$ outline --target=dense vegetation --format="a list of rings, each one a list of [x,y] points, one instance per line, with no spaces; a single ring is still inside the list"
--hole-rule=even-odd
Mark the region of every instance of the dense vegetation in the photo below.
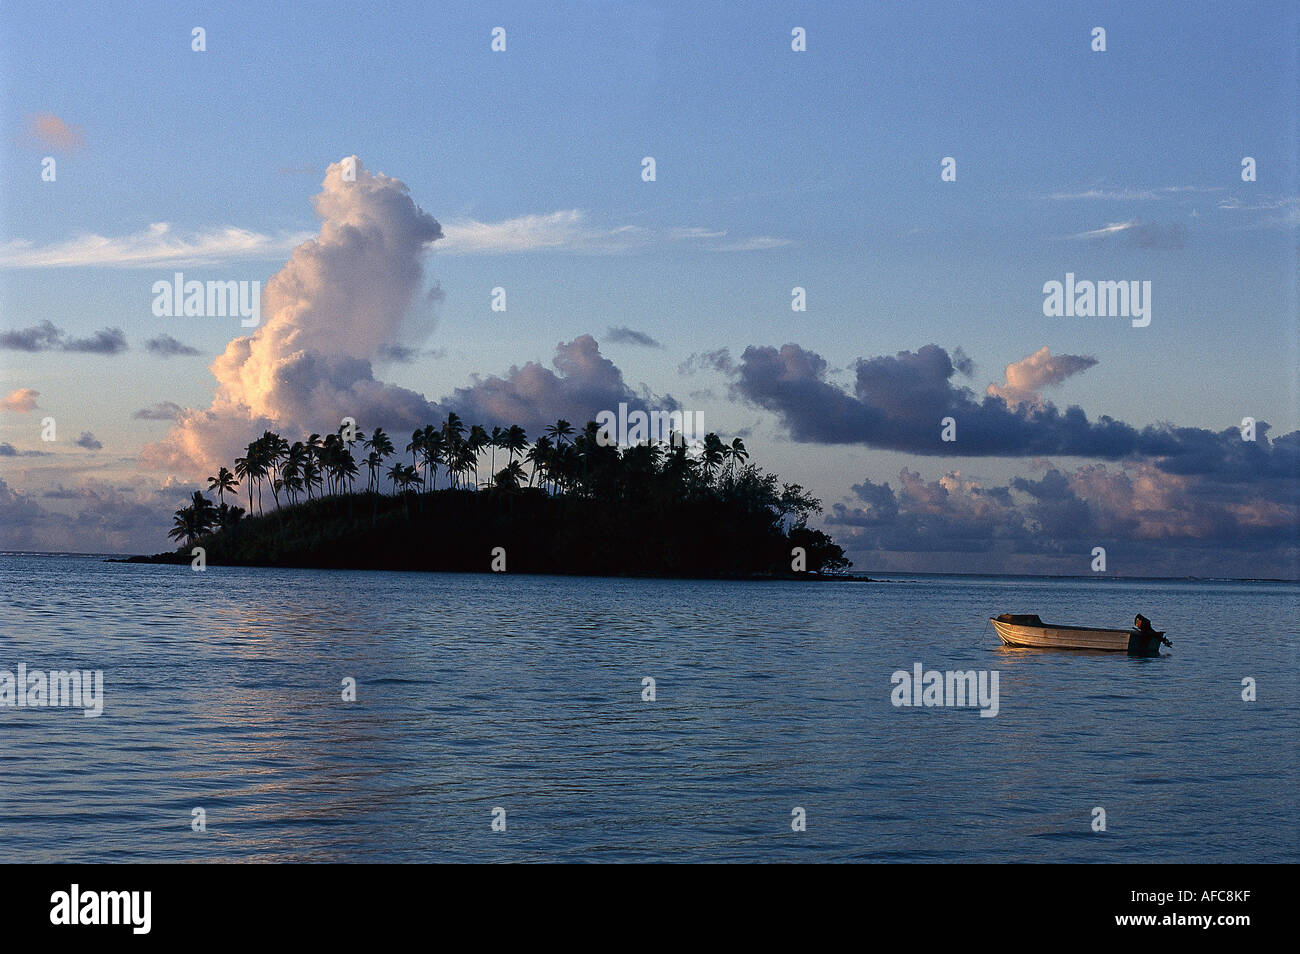
[[[793,548],[803,548],[807,572],[841,571],[851,565],[827,535],[806,525],[821,504],[797,485],[785,484],[752,464],[740,438],[726,445],[713,433],[693,450],[679,440],[621,448],[600,443],[594,421],[580,432],[561,419],[530,444],[522,427],[466,429],[454,413],[440,426],[417,429],[405,449],[412,463],[397,460],[394,442],[378,427],[369,437],[353,428],[291,444],[271,431],[249,444],[246,454],[208,480],[218,505],[199,491],[177,514],[169,535],[182,543],[175,553],[157,555],[153,561],[189,562],[191,547],[203,546],[208,563],[225,564],[475,571],[504,568],[510,572],[711,576],[790,574]],[[247,494],[248,511],[232,502],[241,486]],[[488,458],[490,480],[478,482],[484,456]],[[263,490],[269,490],[276,506],[263,511]],[[352,450],[359,446],[367,455],[358,462]],[[355,489],[364,466],[365,489]]]

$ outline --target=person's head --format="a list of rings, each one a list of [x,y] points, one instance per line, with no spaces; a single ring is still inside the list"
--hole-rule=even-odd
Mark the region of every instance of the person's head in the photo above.
[[[1135,617],[1135,625],[1141,628],[1145,625],[1149,625],[1149,620],[1141,614],[1137,614]]]

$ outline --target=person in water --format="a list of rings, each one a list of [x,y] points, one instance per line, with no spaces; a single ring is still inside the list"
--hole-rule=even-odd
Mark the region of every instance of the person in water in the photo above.
[[[1154,630],[1149,620],[1141,614],[1135,615],[1135,627],[1139,633],[1149,638],[1153,638],[1167,646],[1172,646],[1171,642],[1165,638],[1162,632],[1158,632]]]

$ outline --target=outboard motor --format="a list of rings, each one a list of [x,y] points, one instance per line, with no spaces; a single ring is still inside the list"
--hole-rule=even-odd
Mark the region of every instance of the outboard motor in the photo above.
[[[1154,630],[1149,620],[1141,614],[1136,614],[1134,624],[1134,628],[1131,632],[1128,651],[1128,655],[1141,656],[1158,656],[1160,644],[1172,647],[1172,643],[1164,637],[1164,632]]]

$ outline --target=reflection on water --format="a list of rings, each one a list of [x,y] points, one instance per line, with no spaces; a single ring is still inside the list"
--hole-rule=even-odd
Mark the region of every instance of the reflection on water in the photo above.
[[[930,578],[879,584],[738,583],[260,570],[114,565],[91,559],[1,556],[0,668],[103,669],[107,691],[104,716],[86,720],[78,710],[0,709],[0,851],[6,860],[616,860],[1293,861],[1297,859],[1296,609],[1296,585]],[[1036,612],[1056,620],[1120,626],[1142,611],[1176,642],[1163,659],[1003,648],[986,619],[1003,612]],[[998,669],[1000,714],[981,719],[977,709],[893,708],[890,676],[919,662],[927,669]],[[1259,682],[1258,702],[1240,700],[1242,677]],[[489,830],[493,807],[507,808],[508,831]],[[790,831],[792,807],[807,809],[807,832]],[[1090,831],[1093,807],[1106,808],[1108,832]],[[341,682],[357,679],[358,702],[341,702]],[[190,831],[192,809],[205,809],[207,832]],[[641,701],[643,677],[656,679],[657,701]]]

